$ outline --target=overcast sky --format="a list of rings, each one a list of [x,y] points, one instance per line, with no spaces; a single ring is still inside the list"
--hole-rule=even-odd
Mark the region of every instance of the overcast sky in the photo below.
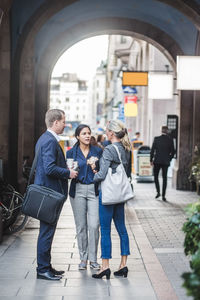
[[[77,73],[79,79],[89,79],[95,74],[96,68],[100,65],[101,61],[106,59],[107,55],[108,41],[108,35],[102,35],[90,38],[89,38],[77,43],[70,48],[61,56],[56,64],[51,76],[59,76],[65,73]]]

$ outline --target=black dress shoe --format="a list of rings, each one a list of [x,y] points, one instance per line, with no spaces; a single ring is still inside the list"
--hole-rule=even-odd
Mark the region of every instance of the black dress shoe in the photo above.
[[[110,279],[110,276],[111,272],[110,268],[107,269],[102,271],[102,272],[95,274],[92,275],[92,277],[96,279],[100,279],[105,276],[106,276],[106,279]]]
[[[57,281],[61,279],[63,277],[61,276],[57,276],[50,271],[48,271],[44,273],[37,272],[37,279],[52,280],[56,281],[57,279]]]
[[[123,268],[115,272],[114,273],[115,276],[121,276],[126,278],[128,274],[128,268],[126,267]]]
[[[156,199],[160,197],[160,193],[156,193],[158,194],[155,196]]]
[[[165,203],[167,200],[163,195],[162,199]]]
[[[59,271],[51,267],[50,271],[55,275],[62,275],[66,272],[62,270]]]

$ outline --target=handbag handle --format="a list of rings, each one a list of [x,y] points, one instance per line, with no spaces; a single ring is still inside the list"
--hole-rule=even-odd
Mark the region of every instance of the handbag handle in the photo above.
[[[121,155],[117,146],[113,144],[113,145],[117,152],[118,156],[119,159],[121,164],[123,165],[121,158]]]

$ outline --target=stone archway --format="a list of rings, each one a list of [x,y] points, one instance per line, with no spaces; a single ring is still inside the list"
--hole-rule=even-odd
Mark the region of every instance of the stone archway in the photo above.
[[[29,21],[19,42],[14,61],[12,73],[12,99],[11,112],[12,120],[16,126],[11,135],[10,141],[12,145],[10,149],[10,170],[12,170],[12,183],[17,177],[20,185],[22,159],[25,148],[31,156],[33,156],[35,140],[44,128],[44,124],[43,117],[46,110],[49,96],[48,93],[49,89],[48,86],[52,68],[60,55],[70,46],[84,38],[100,34],[125,34],[135,36],[143,39],[153,44],[158,48],[163,51],[175,67],[175,58],[177,54],[183,54],[182,50],[176,42],[169,36],[158,28],[147,23],[136,20],[124,18],[113,18],[93,20],[74,26],[60,36],[56,36],[46,48],[39,60],[35,57],[34,48],[34,44],[35,38],[39,29],[45,21],[57,11],[70,4],[65,1],[60,1],[58,6],[53,4],[47,9],[46,3],[42,8],[39,15],[35,14]],[[16,163],[16,153],[18,153],[18,159]],[[189,110],[190,116],[192,116],[191,110]],[[15,171],[17,169],[18,177]],[[72,3],[77,1],[70,1]]]
[[[38,68],[34,71],[35,63],[33,49],[33,45],[34,39],[32,35],[29,35],[24,46],[20,63],[19,70],[20,77],[19,84],[19,111],[18,154],[18,178],[20,178],[23,155],[29,155],[33,158],[34,150],[34,146],[35,142],[41,133],[45,130],[44,115],[48,107],[49,93],[49,83],[52,70],[59,56],[69,47],[82,39],[96,35],[103,34],[123,34],[136,37],[148,41],[161,50],[168,58],[173,66],[175,66],[175,58],[177,54],[181,54],[183,53],[179,46],[168,36],[160,30],[146,23],[140,22],[136,20],[114,18],[112,19],[104,19],[97,21],[95,20],[76,26],[69,31],[67,31],[58,36],[49,44],[40,60],[37,63]],[[21,185],[21,180],[19,180],[19,184]]]
[[[57,37],[49,44],[40,61],[38,64],[38,69],[36,75],[35,87],[36,95],[35,93],[36,105],[36,120],[35,135],[36,140],[44,128],[43,122],[39,115],[37,107],[41,106],[39,110],[43,115],[47,108],[49,95],[48,94],[48,85],[52,70],[56,62],[63,52],[67,50],[71,46],[82,39],[101,34],[120,34],[127,35],[139,38],[151,43],[166,55],[173,67],[175,67],[175,59],[177,54],[183,54],[183,52],[179,46],[168,36],[160,30],[148,24],[136,20],[114,18],[112,19],[103,19],[99,21],[94,20],[77,26]]]

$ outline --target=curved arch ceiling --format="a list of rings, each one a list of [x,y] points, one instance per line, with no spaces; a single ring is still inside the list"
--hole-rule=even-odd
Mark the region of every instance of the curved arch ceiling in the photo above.
[[[142,39],[154,45],[167,56],[172,65],[175,66],[174,63],[177,53],[180,55],[183,53],[177,43],[159,29],[158,29],[147,23],[141,22],[137,20],[129,19],[109,18],[105,18],[100,20],[93,20],[81,23],[77,26],[73,27],[70,32],[67,30],[55,38],[49,45],[44,52],[40,60],[37,61],[37,65],[41,73],[41,68],[53,68],[58,58],[70,47],[81,40],[92,36],[104,34],[119,34],[131,36],[140,39]],[[146,36],[142,35],[144,30],[146,31]],[[137,33],[133,33],[133,28],[134,28]],[[157,37],[158,42],[154,42]],[[143,25],[143,30],[141,29]]]
[[[145,22],[158,29],[177,42],[184,54],[190,55],[194,55],[197,35],[197,29],[193,22],[177,9],[165,3],[167,2],[172,4],[171,5],[183,2],[183,9],[184,7],[184,1],[173,1],[139,0],[100,0],[84,0],[72,1],[61,1],[57,3],[58,9],[59,10],[56,14],[52,14],[46,22],[41,27],[37,34],[35,41],[35,56],[38,62],[47,47],[55,38],[57,36],[68,30],[70,32],[71,29],[79,24],[97,20],[98,21],[105,18],[134,19],[140,22]],[[15,32],[13,35],[13,45],[16,45],[17,39],[17,29],[18,35],[23,31],[23,27],[27,20],[27,16],[37,10],[37,7],[49,1],[40,0],[34,1],[20,1],[24,8],[20,10],[19,2],[15,0],[13,8],[13,30],[15,27]],[[191,0],[191,5],[199,2]],[[144,29],[143,36],[147,33]],[[14,14],[15,8],[18,14]],[[19,21],[19,15],[21,19]]]
[[[139,21],[148,23],[158,28],[174,39],[182,49],[184,53],[190,55],[194,54],[197,30],[192,22],[189,20],[181,13],[175,9],[164,4],[156,1],[145,0],[141,1],[125,0],[114,0],[115,4],[113,6],[113,1],[101,0],[101,3],[97,0],[83,0],[85,1],[80,1],[68,6],[48,20],[42,27],[36,38],[35,48],[38,58],[45,49],[53,37],[75,26],[80,23],[92,20],[104,18],[122,18],[135,19]]]

